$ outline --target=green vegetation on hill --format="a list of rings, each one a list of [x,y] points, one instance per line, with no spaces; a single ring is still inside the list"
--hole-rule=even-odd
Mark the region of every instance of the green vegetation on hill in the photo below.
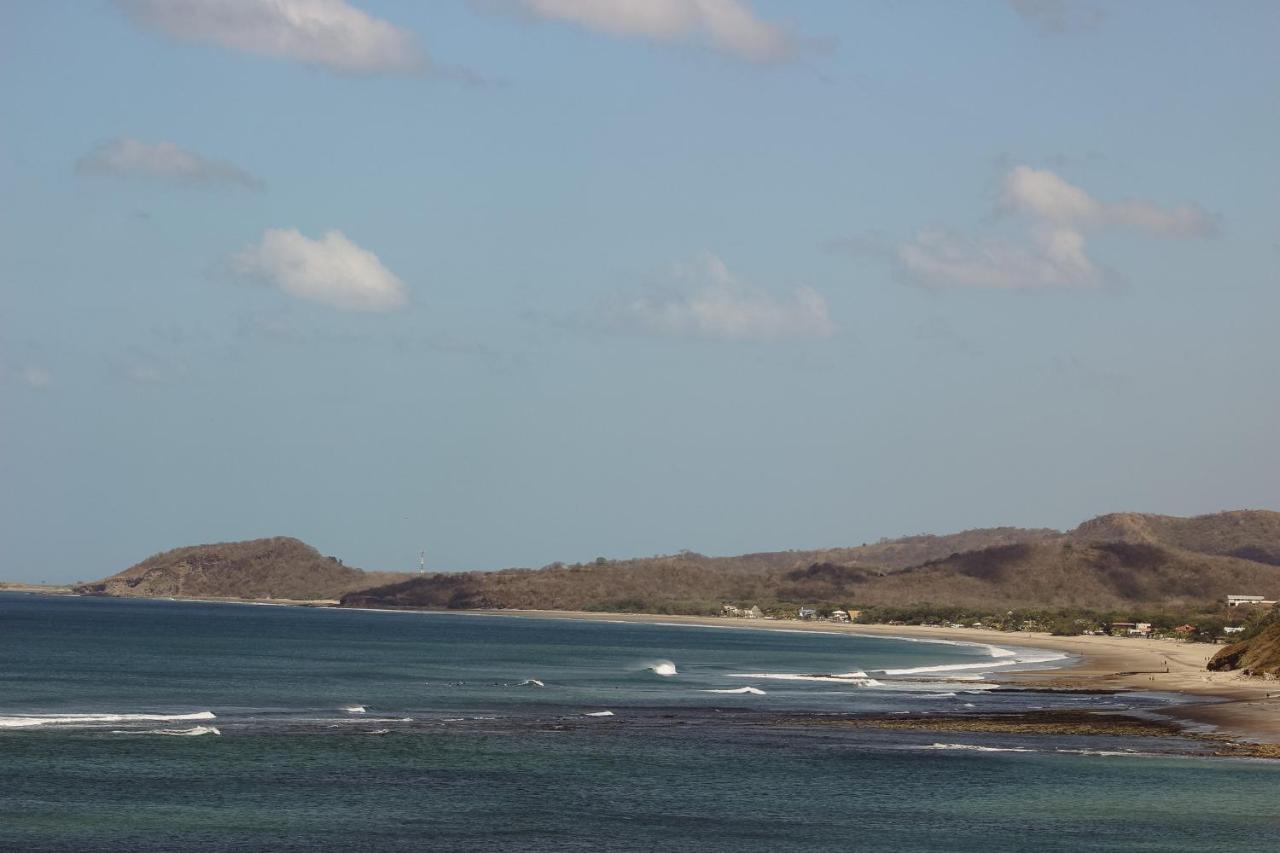
[[[183,547],[158,554],[104,580],[76,586],[77,593],[115,596],[262,598],[301,600],[329,600],[358,589],[390,582],[405,575],[381,572],[366,572],[344,565],[336,558],[323,556],[314,548],[296,539],[284,537]]]

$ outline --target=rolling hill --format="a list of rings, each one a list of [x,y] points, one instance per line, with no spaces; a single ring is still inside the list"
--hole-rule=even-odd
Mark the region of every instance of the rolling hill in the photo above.
[[[342,605],[383,607],[569,609],[701,613],[717,612],[722,603],[769,606],[903,607],[932,604],[994,611],[1003,608],[1155,609],[1204,607],[1232,592],[1280,596],[1280,512],[1238,511],[1191,518],[1122,513],[1097,517],[1068,532],[998,528],[968,531],[950,536],[917,536],[851,548],[778,552],[717,559],[687,552],[672,556],[485,572],[429,575],[347,594]]]
[[[246,541],[190,546],[160,553],[103,580],[76,586],[75,591],[83,594],[154,597],[211,597],[252,599],[331,600],[351,591],[396,581],[406,575],[383,572],[366,572],[343,565],[337,558],[323,556],[313,547],[288,536]]]
[[[417,575],[371,572],[351,568],[297,540],[284,537],[178,548],[149,558],[109,578],[76,588],[82,593],[135,596],[261,598],[306,600],[339,599],[344,606],[458,609],[496,608],[716,613],[724,603],[782,609],[803,605],[852,608],[905,608],[936,605],[992,612],[1022,608],[1112,610],[1202,609],[1232,592],[1280,597],[1280,512],[1235,511],[1190,518],[1129,513],[1098,516],[1069,531],[1004,527],[972,530],[943,536],[919,535],[842,548],[753,553],[735,557],[711,557],[687,551],[667,556],[495,571]]]

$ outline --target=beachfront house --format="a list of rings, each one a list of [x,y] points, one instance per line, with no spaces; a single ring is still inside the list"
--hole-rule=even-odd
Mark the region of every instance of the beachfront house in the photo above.
[[[758,605],[753,605],[749,610],[745,611],[744,616],[751,619],[758,619],[763,617],[763,612]]]
[[[803,620],[815,618],[817,612],[813,608],[801,607],[798,612],[798,618]]]
[[[847,623],[851,621],[849,613],[843,610],[834,610],[831,615],[832,622]]]
[[[1245,629],[1245,626],[1225,626],[1221,629],[1223,634],[1236,634],[1243,633]]]

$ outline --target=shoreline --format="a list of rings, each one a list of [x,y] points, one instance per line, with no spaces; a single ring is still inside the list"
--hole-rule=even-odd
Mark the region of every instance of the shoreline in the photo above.
[[[451,611],[496,616],[683,625],[758,630],[807,631],[914,640],[932,640],[988,646],[1013,646],[1069,653],[1074,657],[1053,668],[995,668],[984,677],[988,682],[1014,687],[1096,691],[1137,691],[1174,693],[1187,699],[1162,711],[1160,715],[1186,726],[1242,740],[1266,744],[1280,744],[1280,682],[1257,679],[1235,673],[1207,671],[1206,663],[1222,646],[1168,639],[1148,639],[1102,636],[1058,636],[1040,632],[1005,632],[988,629],[841,623],[574,611],[510,610]]]
[[[987,682],[1014,687],[1090,691],[1144,691],[1176,694],[1185,700],[1160,712],[1160,716],[1201,734],[1266,745],[1280,745],[1280,682],[1249,677],[1230,672],[1209,672],[1205,664],[1222,646],[1169,639],[1148,639],[1102,636],[1059,636],[1041,632],[1005,632],[987,629],[773,620],[654,614],[513,609],[435,610],[404,608],[341,608],[330,600],[245,599],[221,597],[135,597],[142,600],[306,607],[320,609],[350,609],[393,612],[679,625],[753,630],[798,631],[994,646],[1011,646],[1068,653],[1074,657],[1053,668],[996,667],[984,676]],[[52,595],[69,594],[59,589],[10,586],[0,591]]]

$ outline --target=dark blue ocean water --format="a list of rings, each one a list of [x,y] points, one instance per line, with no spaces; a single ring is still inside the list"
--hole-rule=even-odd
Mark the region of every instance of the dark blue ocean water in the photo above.
[[[1172,697],[1061,695],[989,689],[975,677],[1010,660],[1036,660],[1034,651],[819,634],[437,614],[392,613],[0,594],[0,849],[5,850],[773,850],[1272,850],[1280,825],[1280,767],[1269,762],[1205,757],[1203,744],[1181,739],[975,735],[830,726],[834,718],[853,713],[910,714],[1031,708],[1158,709]]]

